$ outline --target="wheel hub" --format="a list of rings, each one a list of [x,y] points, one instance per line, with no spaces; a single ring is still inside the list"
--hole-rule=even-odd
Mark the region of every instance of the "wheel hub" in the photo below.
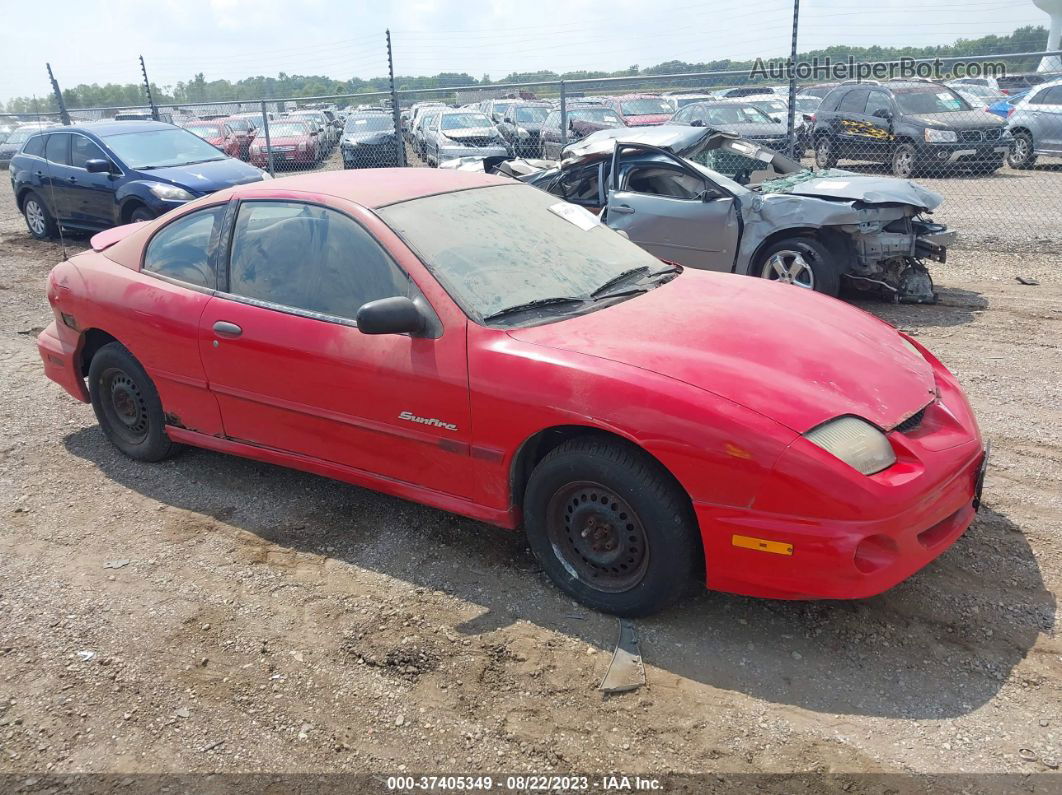
[[[113,427],[131,442],[135,443],[144,438],[148,430],[148,418],[145,400],[137,384],[125,372],[113,370],[105,374],[106,393],[109,397],[108,415],[114,420]]]
[[[790,250],[782,250],[771,255],[765,264],[761,275],[766,278],[808,289],[814,289],[814,271],[801,252]]]
[[[633,509],[613,491],[597,483],[580,482],[570,484],[558,490],[550,502],[548,530],[553,547],[567,569],[586,585],[605,592],[622,592],[634,587],[641,579],[648,564],[648,549],[645,531]]]

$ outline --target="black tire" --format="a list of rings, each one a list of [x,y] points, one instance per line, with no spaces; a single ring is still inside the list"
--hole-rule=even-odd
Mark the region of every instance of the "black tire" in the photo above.
[[[823,243],[811,237],[794,237],[781,240],[769,246],[759,254],[749,275],[781,281],[836,297],[840,292],[841,271],[835,257]]]
[[[30,233],[35,238],[41,240],[52,238],[58,234],[58,226],[44,201],[35,192],[31,192],[23,199],[23,215]]]
[[[1032,137],[1028,132],[1022,131],[1014,134],[1011,148],[1006,157],[1006,161],[1011,168],[1018,169],[1029,169],[1035,165],[1037,158]]]
[[[533,470],[524,498],[524,521],[530,547],[550,578],[563,591],[591,609],[623,616],[643,616],[658,612],[679,598],[701,566],[703,555],[696,523],[688,498],[656,461],[631,445],[587,435],[566,442],[549,453]]]
[[[908,179],[912,177],[917,173],[918,165],[917,153],[912,143],[903,142],[896,145],[893,150],[891,158],[891,168],[893,175],[899,178]]]
[[[166,435],[164,414],[157,390],[144,369],[126,348],[119,343],[113,342],[100,348],[93,357],[89,366],[88,383],[92,405],[99,424],[105,435],[122,453],[136,460],[154,462],[167,458],[179,449]]]
[[[146,206],[138,205],[132,212],[130,216],[130,222],[133,223],[144,221],[144,222],[154,220],[157,216],[149,210]]]
[[[836,167],[838,160],[835,148],[831,139],[828,135],[822,135],[817,141],[815,147],[815,164],[817,169],[831,169]]]

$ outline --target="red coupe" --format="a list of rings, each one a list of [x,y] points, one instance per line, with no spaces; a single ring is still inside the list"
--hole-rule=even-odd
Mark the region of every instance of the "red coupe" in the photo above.
[[[104,432],[119,450],[136,459],[156,462],[186,444],[303,469],[527,533],[536,557],[561,589],[591,607],[624,615],[651,614],[679,596],[691,576],[700,575],[712,589],[777,598],[855,598],[880,593],[927,565],[961,535],[974,517],[987,456],[971,408],[954,376],[925,348],[869,314],[814,292],[755,278],[686,269],[657,260],[582,209],[531,187],[485,174],[428,168],[318,173],[226,189],[183,206],[154,221],[119,227],[92,237],[92,249],[54,267],[47,287],[55,320],[38,338],[46,375],[93,408]]]
[[[230,125],[224,122],[213,121],[187,123],[184,128],[211,144],[230,157],[240,159],[242,154],[241,139]]]

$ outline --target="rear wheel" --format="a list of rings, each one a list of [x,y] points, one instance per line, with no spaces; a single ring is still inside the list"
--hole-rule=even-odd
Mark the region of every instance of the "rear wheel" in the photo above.
[[[831,252],[820,242],[812,238],[799,237],[781,240],[768,247],[759,257],[752,273],[766,279],[778,281],[798,287],[813,290],[836,297],[840,289],[840,270]]]
[[[140,461],[159,461],[172,455],[178,448],[166,435],[164,414],[157,390],[144,369],[126,348],[119,343],[112,342],[99,349],[91,360],[88,377],[90,398],[100,426],[107,438],[125,455]]]
[[[1032,138],[1030,134],[1026,132],[1019,132],[1014,134],[1013,142],[1010,151],[1007,156],[1007,162],[1012,168],[1019,169],[1028,169],[1035,165],[1036,157]]]
[[[44,203],[36,193],[29,193],[23,201],[23,213],[29,232],[34,238],[43,240],[53,237],[58,233],[58,225]]]
[[[566,442],[547,455],[536,467],[529,480],[524,503],[525,523],[530,546],[550,578],[563,591],[592,609],[624,616],[652,615],[670,604],[684,592],[703,555],[688,498],[654,459],[622,442],[586,436]]]

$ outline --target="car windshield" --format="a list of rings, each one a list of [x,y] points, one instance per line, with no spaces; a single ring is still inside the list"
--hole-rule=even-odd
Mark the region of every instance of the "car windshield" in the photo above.
[[[442,115],[440,126],[442,130],[470,129],[491,127],[492,123],[483,113],[449,113]]]
[[[516,107],[514,121],[519,122],[535,123],[542,124],[551,109],[547,107],[523,106],[524,107]]]
[[[732,124],[773,124],[772,119],[756,107],[750,104],[720,104],[705,107],[708,125],[712,126]]]
[[[513,102],[495,102],[492,107],[492,113],[498,116],[503,117],[507,114],[509,110],[515,103]]]
[[[904,89],[894,89],[895,98],[901,112],[908,114],[915,114],[936,113],[971,110],[971,106],[960,96],[950,89],[940,86],[923,87]]]
[[[192,132],[201,137],[222,137],[221,125],[199,124],[193,125],[188,125],[184,128]]]
[[[821,103],[821,98],[810,96],[801,97],[797,96],[795,101],[795,105],[797,110],[802,113],[814,113]]]
[[[604,108],[579,108],[568,111],[567,115],[568,119],[573,120],[600,123],[607,123],[616,126],[624,126],[622,119],[615,112],[610,109]]]
[[[308,136],[310,132],[310,128],[306,122],[275,122],[269,126],[270,139],[284,137],[299,137]]]
[[[787,107],[785,103],[779,100],[749,100],[747,103],[769,115],[785,115],[787,112]]]
[[[393,127],[393,119],[388,115],[380,113],[361,116],[349,117],[344,128],[344,132],[348,134],[363,132],[390,131]]]
[[[688,105],[708,99],[708,97],[685,97],[675,98],[676,107],[680,109]]]
[[[583,208],[569,204],[533,187],[513,184],[459,191],[416,199],[378,209],[377,213],[410,245],[443,286],[475,321],[504,309],[537,301],[568,297],[582,298],[631,268],[661,269],[662,262],[604,225]]]
[[[621,102],[621,109],[623,114],[627,116],[671,114],[672,109],[669,103],[662,99],[654,98],[641,98]]]
[[[17,129],[12,132],[6,142],[9,144],[19,144],[23,143],[33,134],[39,131],[41,128],[28,128],[24,129]]]
[[[112,134],[104,136],[108,146],[129,168],[140,169],[160,168],[227,159],[225,155],[196,135],[184,129],[164,129]]]

